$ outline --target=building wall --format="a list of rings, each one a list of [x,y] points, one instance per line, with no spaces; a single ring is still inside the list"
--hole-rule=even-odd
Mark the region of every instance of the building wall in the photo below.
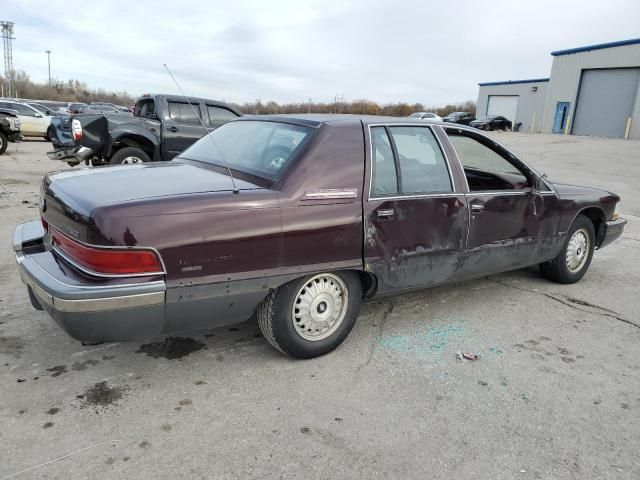
[[[628,45],[554,56],[550,80],[547,91],[547,96],[544,108],[544,115],[542,125],[542,131],[548,133],[552,132],[557,102],[570,102],[569,116],[573,121],[582,69],[607,68],[640,67],[640,44]],[[636,96],[635,105],[632,116],[632,127],[630,133],[630,138],[640,139],[640,90]]]
[[[480,118],[487,114],[488,100],[490,95],[515,95],[519,96],[517,113],[515,123],[522,123],[519,131],[526,132],[538,132],[540,131],[546,94],[548,86],[548,82],[539,82],[515,83],[503,83],[492,85],[480,85],[479,90],[479,94],[477,102],[476,117]],[[535,123],[532,130],[532,124],[535,115]],[[532,87],[537,87],[537,91],[532,91]]]

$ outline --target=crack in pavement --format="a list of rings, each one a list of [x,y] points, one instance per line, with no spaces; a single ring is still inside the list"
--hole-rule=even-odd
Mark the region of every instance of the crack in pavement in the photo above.
[[[381,337],[388,317],[394,310],[396,305],[392,299],[388,299],[382,311],[382,315],[380,319],[377,324],[378,326],[378,337]],[[366,361],[357,366],[353,376],[356,377],[364,367],[368,366],[372,360],[375,349],[375,341],[372,341],[370,347]]]
[[[506,287],[539,295],[544,296],[571,308],[587,313],[596,314],[612,318],[640,329],[640,324],[620,316],[618,312],[578,299],[569,297],[562,298],[542,291],[538,291],[513,285],[497,280],[492,279],[485,277],[486,281]],[[587,307],[589,308],[580,308],[581,306]],[[595,313],[592,309],[598,310]]]

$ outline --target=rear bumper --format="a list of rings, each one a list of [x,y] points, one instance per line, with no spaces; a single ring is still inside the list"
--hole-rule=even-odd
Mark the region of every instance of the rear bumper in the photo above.
[[[162,332],[164,323],[166,288],[164,280],[142,280],[132,284],[133,280],[94,280],[74,272],[68,268],[45,247],[43,228],[38,220],[16,226],[13,238],[13,247],[23,283],[27,286],[29,297],[34,308],[46,311],[71,337],[84,342],[127,341],[149,338]]]
[[[90,158],[94,154],[93,150],[83,146],[77,147],[65,147],[56,149],[47,153],[48,158],[53,160],[76,163],[80,163]]]
[[[627,220],[623,218],[618,218],[618,219],[606,222],[606,228],[604,236],[599,248],[602,248],[608,245],[617,239],[621,236],[627,223]]]

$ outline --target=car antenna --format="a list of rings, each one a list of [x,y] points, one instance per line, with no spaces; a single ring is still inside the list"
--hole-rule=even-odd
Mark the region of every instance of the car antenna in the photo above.
[[[176,85],[180,91],[185,100],[189,105],[205,130],[214,147],[219,153],[221,157],[224,162],[230,178],[232,183],[233,191],[234,194],[239,194],[239,190],[236,185],[235,180],[232,174],[229,164],[221,150],[217,145],[210,132],[202,119],[195,108],[191,103],[176,79],[169,69],[165,62],[163,65],[166,70],[173,80]]]

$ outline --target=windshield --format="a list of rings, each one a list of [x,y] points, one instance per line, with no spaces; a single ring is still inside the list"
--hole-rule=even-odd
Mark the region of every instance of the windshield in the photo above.
[[[410,117],[421,117],[422,114],[419,112],[418,112],[411,114]]]
[[[228,123],[211,132],[210,136],[205,136],[181,154],[177,158],[199,161],[225,167],[224,158],[228,162],[229,168],[271,180],[277,180],[296,154],[312,135],[313,129],[309,127],[266,121],[237,121]]]

